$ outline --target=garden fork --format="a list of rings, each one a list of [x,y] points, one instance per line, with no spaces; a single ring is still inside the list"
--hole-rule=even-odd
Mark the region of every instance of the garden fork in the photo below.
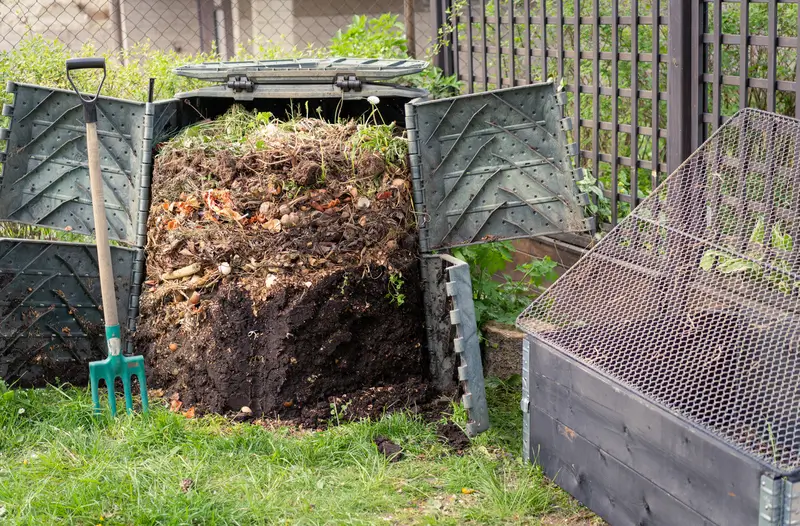
[[[66,60],[66,73],[69,81],[82,103],[84,110],[90,185],[95,231],[108,357],[103,360],[89,363],[89,367],[93,406],[95,414],[101,413],[99,398],[99,383],[101,379],[106,383],[109,405],[112,415],[116,415],[116,397],[114,389],[116,378],[121,378],[124,390],[125,405],[128,412],[132,412],[133,408],[131,382],[133,375],[138,378],[143,412],[148,412],[148,401],[143,356],[125,357],[121,351],[121,332],[119,324],[109,241],[103,194],[103,180],[100,163],[97,127],[97,107],[96,102],[106,77],[105,58],[77,58]],[[70,75],[70,71],[79,69],[103,69],[103,76],[94,95],[82,95]]]

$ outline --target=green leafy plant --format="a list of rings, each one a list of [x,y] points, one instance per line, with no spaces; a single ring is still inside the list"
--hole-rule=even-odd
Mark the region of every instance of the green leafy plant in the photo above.
[[[353,20],[347,28],[338,31],[332,40],[328,49],[322,52],[331,56],[373,58],[390,58],[405,59],[410,58],[404,26],[399,22],[397,14],[383,14],[376,18],[369,18],[365,16],[354,16]],[[398,79],[399,83],[428,90],[433,98],[455,96],[461,92],[462,84],[455,75],[445,76],[440,68],[430,67],[419,73]],[[439,48],[438,42],[427,52],[429,57],[438,52]],[[444,32],[438,41],[449,36]]]
[[[402,306],[405,303],[406,295],[402,292],[404,287],[404,280],[400,272],[391,272],[389,279],[388,292],[386,296],[387,299],[398,307]]]
[[[460,94],[464,84],[458,79],[457,75],[446,76],[440,68],[430,67],[423,71],[407,78],[409,83],[415,86],[425,89],[430,93],[433,99],[456,96]]]
[[[330,405],[331,410],[330,412],[332,419],[335,419],[337,427],[343,422],[339,419],[344,417],[346,414],[350,404],[352,403],[352,400],[348,400],[348,401],[337,406],[336,401],[331,402]]]
[[[750,246],[755,247],[748,252],[745,257],[738,257],[734,249],[728,250],[710,249],[705,251],[701,257],[699,265],[701,269],[708,272],[714,270],[722,274],[730,274],[743,273],[754,279],[764,279],[780,291],[786,294],[790,294],[794,288],[800,287],[800,281],[791,280],[788,273],[791,269],[791,264],[786,260],[777,257],[770,260],[770,268],[765,267],[764,262],[769,248],[786,252],[791,252],[793,245],[792,236],[786,232],[779,221],[771,229],[768,245],[766,243],[766,229],[763,217],[759,217],[750,238]]]
[[[538,288],[546,281],[553,281],[558,276],[555,272],[556,263],[548,257],[533,260],[516,266],[515,270],[523,275],[518,281],[507,274],[500,274],[513,260],[513,247],[510,242],[504,241],[470,246],[453,249],[453,256],[470,264],[476,319],[479,329],[488,322],[494,320],[502,323],[513,324],[517,316],[530,304]]]
[[[359,15],[354,16],[352,22],[344,30],[340,29],[332,39],[329,48],[330,54],[334,56],[368,58],[408,58],[407,42],[403,24],[398,21],[398,15],[386,13],[375,18]]]

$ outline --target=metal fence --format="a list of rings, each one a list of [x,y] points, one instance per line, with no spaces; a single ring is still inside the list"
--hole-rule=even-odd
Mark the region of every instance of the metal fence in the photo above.
[[[791,115],[800,115],[795,99],[798,88],[798,0],[442,0],[438,9],[452,24],[452,44],[439,60],[448,72],[457,74],[469,92],[553,79],[568,93],[568,113],[573,116],[583,165],[602,184],[605,196],[594,200],[599,220],[613,225],[709,136],[712,131],[740,108],[754,107]]]
[[[326,46],[339,29],[346,27],[356,15],[377,16],[386,13],[398,14],[398,20],[412,37],[414,51],[421,55],[434,39],[435,33],[430,0],[348,0],[337,2],[322,0],[19,0],[0,3],[0,50],[11,49],[27,36],[36,34],[59,41],[76,50],[88,44],[102,51],[128,49],[147,40],[153,48],[184,53],[195,53],[216,48],[222,57],[232,57],[240,47],[256,55],[266,48],[276,51]]]

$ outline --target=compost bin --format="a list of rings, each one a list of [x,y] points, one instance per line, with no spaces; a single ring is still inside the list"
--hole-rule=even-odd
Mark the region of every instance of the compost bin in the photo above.
[[[800,233],[800,166],[797,145],[800,121],[754,110],[743,110],[724,125],[637,208],[521,315],[517,324],[529,334],[524,343],[523,372],[524,453],[542,465],[547,475],[611,524],[716,525],[791,525],[800,519],[800,252],[797,245]]]
[[[426,381],[437,391],[461,382],[473,433],[488,426],[468,269],[456,261],[435,254],[452,246],[592,228],[582,211],[587,197],[576,188],[575,147],[566,141],[571,122],[563,117],[564,96],[552,82],[428,102],[423,91],[381,82],[425,67],[420,62],[337,59],[205,64],[179,68],[178,73],[218,83],[164,102],[142,104],[101,97],[99,121],[110,233],[120,244],[118,294],[128,321],[124,337],[129,352],[146,352],[154,387],[177,393],[176,401],[222,412],[239,408],[315,421],[339,403],[373,416],[388,406],[411,405],[429,395]],[[54,380],[83,383],[82,365],[105,354],[94,334],[102,322],[92,244],[66,243],[85,260],[80,265],[59,253],[58,243],[42,243],[39,257],[1,269],[6,289],[19,291],[6,304],[1,324],[3,347],[0,374],[8,381],[33,386]],[[4,219],[92,234],[80,106],[71,92],[11,83],[14,103],[3,108],[10,121],[0,214]],[[210,139],[202,151],[174,147],[183,139],[209,140],[206,132],[236,111],[262,121],[258,132],[232,149]],[[376,125],[394,123],[395,139],[404,137],[408,156],[388,163],[389,151],[353,155],[353,138],[363,131],[364,118]],[[13,252],[28,241],[2,240]]]

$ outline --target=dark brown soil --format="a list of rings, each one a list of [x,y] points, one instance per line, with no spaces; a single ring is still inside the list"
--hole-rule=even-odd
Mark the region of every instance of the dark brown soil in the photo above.
[[[508,379],[513,376],[521,374],[522,360],[522,342],[525,335],[513,326],[495,322],[489,322],[483,328],[484,341],[483,350],[485,376],[497,377],[503,380]]]
[[[352,406],[343,411],[349,419],[364,416],[377,416],[387,407],[403,408],[427,400],[428,390],[422,379],[424,369],[422,346],[424,337],[421,298],[416,261],[409,261],[402,271],[405,281],[405,302],[400,307],[386,297],[390,278],[384,268],[373,268],[336,272],[309,287],[301,286],[286,287],[254,311],[254,305],[246,293],[234,286],[224,283],[207,302],[207,309],[184,319],[180,327],[143,323],[137,335],[137,348],[143,350],[146,356],[151,383],[169,393],[178,392],[184,408],[195,406],[206,411],[221,412],[238,411],[243,406],[251,407],[254,415],[296,420],[308,425],[332,418],[331,402],[352,399]],[[170,351],[170,342],[178,345],[175,351]],[[144,312],[144,320],[155,314]]]
[[[470,444],[469,439],[459,426],[451,422],[444,424],[440,424],[437,428],[437,434],[451,448],[456,451],[462,451],[468,448]]]
[[[433,396],[438,393],[418,376],[406,381],[389,385],[375,386],[338,396],[330,396],[328,405],[320,404],[316,411],[311,410],[307,412],[308,424],[315,423],[330,417],[335,413],[335,419],[342,421],[355,421],[365,418],[375,419],[379,418],[386,412],[397,410],[407,410],[417,413],[425,413],[431,406]],[[331,404],[335,404],[335,411]]]
[[[385,437],[379,436],[374,439],[374,441],[379,452],[389,459],[390,462],[397,462],[402,459],[403,455],[401,447]]]

